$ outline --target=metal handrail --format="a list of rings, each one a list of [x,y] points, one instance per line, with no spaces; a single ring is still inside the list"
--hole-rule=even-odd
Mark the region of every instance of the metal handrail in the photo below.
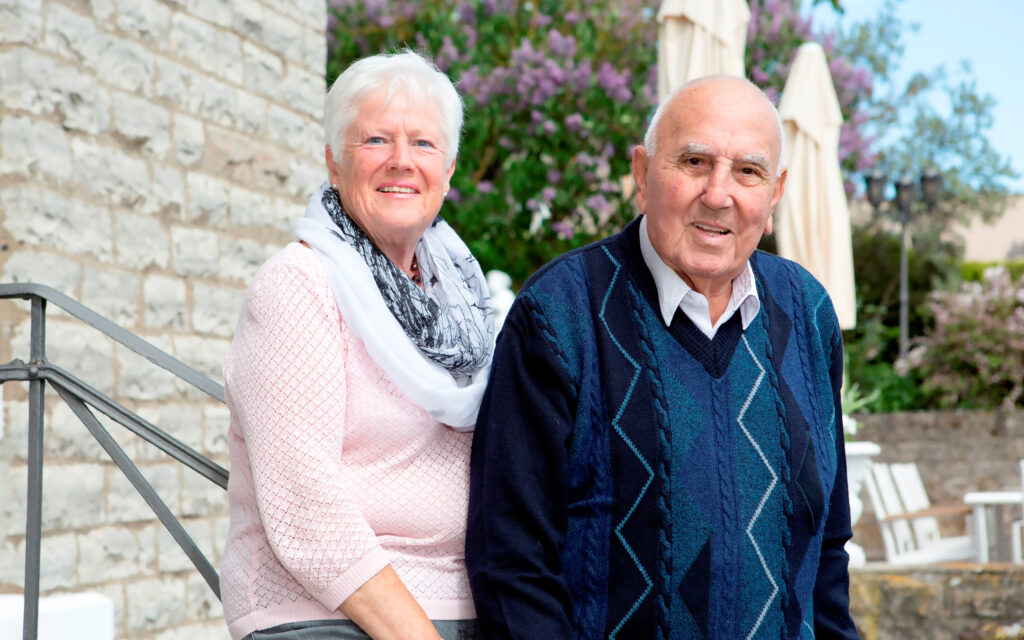
[[[89,407],[96,409],[191,469],[223,488],[227,487],[228,471],[219,465],[145,420],[68,372],[47,362],[45,354],[46,304],[51,303],[222,403],[225,399],[223,386],[73,299],[49,286],[31,283],[0,284],[0,299],[21,298],[31,301],[30,359],[28,363],[16,358],[6,365],[0,365],[0,383],[17,380],[29,382],[28,477],[23,635],[24,640],[36,640],[38,633],[39,577],[41,538],[44,392],[48,381],[141,495],[219,598],[219,581],[216,571],[173,514],[124,451],[96,418]]]

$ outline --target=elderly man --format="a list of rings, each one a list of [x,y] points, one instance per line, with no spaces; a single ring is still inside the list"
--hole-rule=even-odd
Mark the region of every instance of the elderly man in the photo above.
[[[485,637],[554,640],[573,638],[672,639],[857,638],[848,609],[848,558],[842,547],[851,535],[840,402],[842,344],[835,314],[824,288],[798,265],[754,250],[763,233],[771,233],[773,210],[784,190],[780,124],[773,106],[755,86],[740,78],[712,77],[687,83],[660,106],[632,160],[641,218],[616,235],[552,261],[525,284],[504,325],[474,439],[466,558],[475,602]]]

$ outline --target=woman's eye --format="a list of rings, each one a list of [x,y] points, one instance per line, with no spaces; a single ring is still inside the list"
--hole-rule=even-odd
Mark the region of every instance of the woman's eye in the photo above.
[[[384,138],[380,136],[371,136],[367,138],[367,144],[381,144],[384,142]]]
[[[434,148],[435,145],[429,140],[420,139],[415,141],[413,145],[426,148]]]

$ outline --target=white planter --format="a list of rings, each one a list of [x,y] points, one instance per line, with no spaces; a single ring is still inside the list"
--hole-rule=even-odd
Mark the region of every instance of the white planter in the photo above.
[[[862,441],[852,441],[845,444],[847,467],[849,497],[851,520],[851,527],[859,520],[863,511],[863,504],[860,498],[860,494],[863,484],[871,470],[872,458],[880,453],[881,449],[877,443]],[[854,567],[861,567],[865,565],[866,559],[865,553],[860,546],[850,541],[844,546],[850,557],[849,566]]]

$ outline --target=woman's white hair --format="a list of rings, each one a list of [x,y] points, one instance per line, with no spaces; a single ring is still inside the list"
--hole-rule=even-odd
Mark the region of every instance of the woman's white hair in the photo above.
[[[657,126],[667,106],[677,94],[686,89],[692,84],[703,80],[706,78],[698,78],[688,82],[674,90],[660,103],[652,116],[644,136],[643,145],[648,157],[654,156],[657,142]],[[783,163],[785,159],[784,149],[785,139],[781,116],[776,106],[760,87],[745,78],[739,78],[760,93],[771,107],[778,123],[778,131],[780,146],[777,162],[777,176],[781,174],[785,167]]]
[[[448,167],[457,156],[463,119],[463,101],[449,78],[430,61],[412,50],[406,49],[395,53],[373,55],[354,62],[334,81],[326,96],[323,122],[326,144],[330,146],[334,162],[341,162],[341,152],[347,131],[355,119],[360,101],[380,88],[386,88],[385,104],[399,91],[405,91],[410,100],[430,102],[436,107],[440,118],[446,156],[445,163]]]

